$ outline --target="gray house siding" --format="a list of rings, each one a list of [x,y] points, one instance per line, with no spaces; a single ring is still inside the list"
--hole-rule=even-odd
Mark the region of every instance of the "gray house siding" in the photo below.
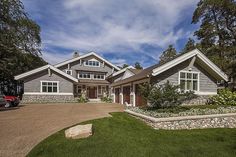
[[[41,81],[59,81],[59,93],[73,93],[73,83],[69,80],[63,76],[51,70],[52,74],[49,78],[48,72],[46,69],[45,71],[32,75],[31,76],[24,79],[24,92],[40,92],[41,84],[40,80]]]
[[[102,73],[106,73],[106,76],[108,76],[113,73],[112,72],[113,67],[112,67],[106,63],[105,63],[103,67],[102,61],[94,56],[91,56],[84,58],[81,60],[81,64],[79,60],[74,62],[70,63],[70,68],[69,70],[72,70],[72,76],[76,78],[77,78],[77,75],[78,71],[88,71]],[[86,66],[84,65],[84,61],[88,60],[93,59],[93,58],[98,60],[100,63],[100,67],[96,67]],[[67,71],[65,70],[68,70],[68,64],[65,65],[60,67],[59,68],[59,69],[65,72]],[[118,70],[114,69],[114,73],[115,72]]]
[[[190,62],[190,60],[188,60],[184,62],[164,72],[159,75],[156,76],[151,79],[151,82],[156,83],[160,85],[166,83],[167,81],[167,80],[171,83],[178,85],[179,75],[179,71],[183,70],[184,71],[188,71],[188,67]],[[197,62],[195,62],[192,68],[192,71],[195,72],[200,72],[199,79],[199,92],[217,92],[217,80],[212,77],[211,76],[208,72],[206,72],[203,68],[199,66]]]

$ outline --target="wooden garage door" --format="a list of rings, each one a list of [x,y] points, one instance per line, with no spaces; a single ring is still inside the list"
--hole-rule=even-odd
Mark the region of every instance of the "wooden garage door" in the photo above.
[[[124,87],[123,88],[123,101],[124,105],[126,101],[129,105],[130,103],[130,86],[126,86]]]
[[[115,88],[115,102],[118,103],[119,103],[120,96],[119,98],[120,91],[120,88]]]
[[[135,105],[138,106],[146,106],[147,105],[147,101],[143,98],[140,92],[140,90],[138,84],[136,84],[135,87]]]

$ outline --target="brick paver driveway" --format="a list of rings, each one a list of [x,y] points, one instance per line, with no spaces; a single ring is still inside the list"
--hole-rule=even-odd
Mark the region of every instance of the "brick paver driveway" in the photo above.
[[[0,110],[0,157],[10,157],[14,156],[18,157],[25,156],[34,146],[45,138],[54,133],[64,128],[78,123],[84,121],[109,116],[108,112],[116,112],[123,111],[123,106],[116,104],[33,104],[29,105],[22,105],[16,109],[6,110]]]

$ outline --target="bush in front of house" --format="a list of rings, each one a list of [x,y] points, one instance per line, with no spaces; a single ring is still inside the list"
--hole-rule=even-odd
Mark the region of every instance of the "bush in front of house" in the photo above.
[[[103,96],[102,98],[101,96],[101,101],[104,102],[108,103],[112,103],[112,98],[111,98],[107,96]]]
[[[218,95],[216,95],[210,98],[209,103],[209,104],[216,105],[229,105],[227,106],[231,105],[236,106],[236,92],[233,92],[228,89],[223,89],[219,91]]]
[[[84,103],[88,102],[88,98],[84,97],[85,96],[81,96],[76,100],[80,103]]]
[[[158,85],[144,84],[139,86],[139,88],[144,99],[146,99],[149,103],[149,107],[154,108],[164,108],[177,106],[181,104],[186,100],[192,99],[196,97],[193,92],[183,92],[179,90],[179,86],[170,84],[168,80],[166,83],[162,85]]]

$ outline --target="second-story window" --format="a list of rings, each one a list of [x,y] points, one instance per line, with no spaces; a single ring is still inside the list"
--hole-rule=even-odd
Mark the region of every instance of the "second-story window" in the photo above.
[[[78,78],[90,79],[91,78],[91,74],[90,73],[86,73],[82,72],[84,73],[79,73],[78,76]]]
[[[98,67],[100,66],[100,62],[96,61],[88,60],[86,60],[84,64],[87,66],[91,66]]]
[[[66,70],[66,72],[68,75],[72,75],[72,70]]]
[[[104,80],[105,78],[104,74],[94,74],[94,79],[97,79]]]

